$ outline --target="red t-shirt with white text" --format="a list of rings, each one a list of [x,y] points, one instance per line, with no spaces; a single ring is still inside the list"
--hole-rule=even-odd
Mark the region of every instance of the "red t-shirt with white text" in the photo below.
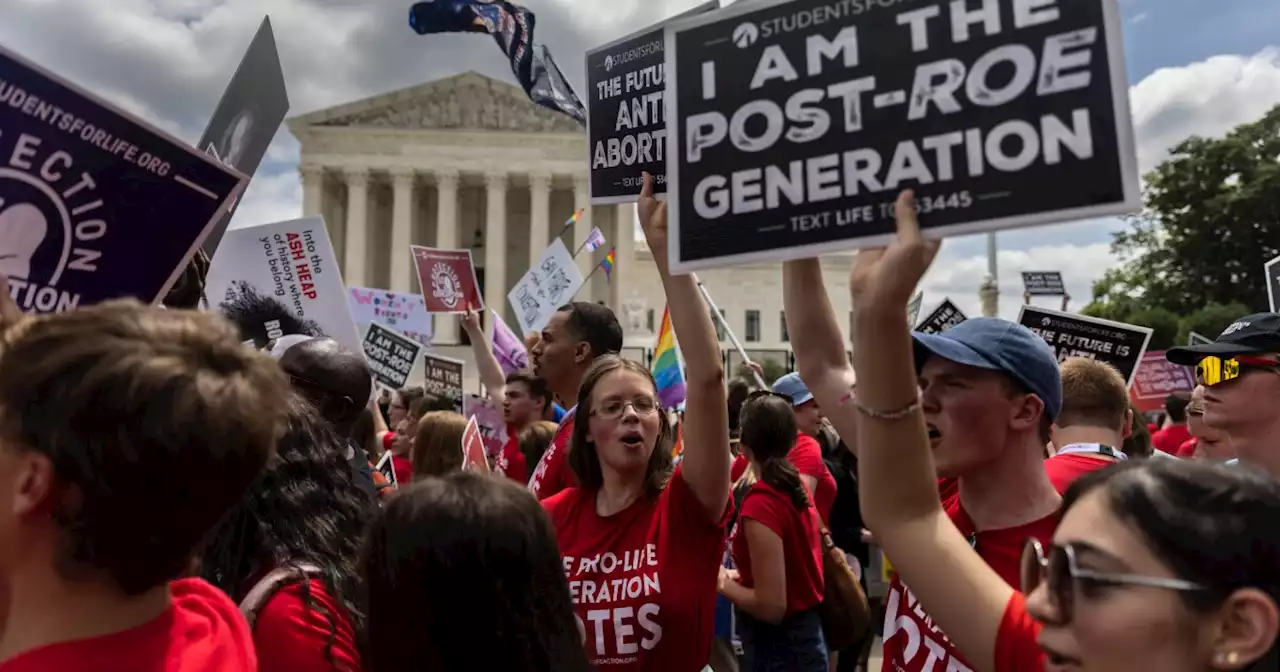
[[[786,616],[806,611],[821,604],[824,593],[823,562],[821,552],[820,519],[812,501],[802,510],[798,509],[787,495],[762,481],[757,481],[744,496],[739,515],[739,521],[730,539],[734,564],[739,571],[741,584],[746,587],[754,586],[751,558],[742,520],[750,519],[762,524],[778,536],[783,544],[787,605]]]
[[[568,488],[577,486],[577,482],[567,459],[570,443],[575,423],[576,407],[568,412],[557,429],[552,442],[541,458],[528,484],[528,488],[534,496],[540,500],[544,500]]]
[[[883,672],[974,672],[972,668],[937,627],[899,577],[894,575],[885,602],[885,619],[883,629]],[[1028,538],[1035,538],[1048,546],[1059,521],[1057,513],[1018,527],[976,532],[973,523],[963,509],[958,492],[943,502],[943,507],[962,535],[970,538],[978,554],[1016,591],[1019,586],[1021,554]],[[945,564],[942,560],[938,571],[944,571]]]
[[[799,433],[795,443],[788,455],[788,459],[801,475],[813,477],[817,480],[813,495],[815,505],[823,523],[827,524],[837,493],[837,485],[833,476],[827,468],[822,456],[821,446],[813,437]]]
[[[346,610],[327,592],[322,581],[312,579],[308,584],[310,607],[303,601],[301,582],[281,587],[260,609],[253,630],[253,637],[261,670],[288,670],[292,672],[359,672],[362,668],[356,644],[356,635]],[[331,619],[334,633],[330,644]]]
[[[589,659],[599,670],[624,671],[699,672],[707,663],[713,637],[718,575],[724,548],[724,527],[728,517],[730,499],[727,492],[725,513],[719,522],[711,522],[678,467],[666,489],[658,497],[642,498],[623,511],[603,519],[596,511],[596,491],[572,487],[542,501],[555,527],[578,624]]]
[[[202,580],[193,578],[174,581],[169,584],[171,598],[170,607],[158,617],[138,627],[109,635],[53,644],[30,650],[0,664],[0,672],[79,672],[85,670],[117,670],[133,672],[257,672],[258,664],[248,626],[236,605],[221,591]]]
[[[496,470],[500,472],[512,480],[521,483],[526,483],[528,478],[527,461],[520,449],[518,435],[508,426],[506,430],[508,438],[504,445],[500,458],[495,464]]]

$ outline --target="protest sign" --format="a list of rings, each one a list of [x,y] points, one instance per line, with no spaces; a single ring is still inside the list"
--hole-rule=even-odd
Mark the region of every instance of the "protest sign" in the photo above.
[[[1060,362],[1072,357],[1085,357],[1105,362],[1115,367],[1131,386],[1139,363],[1153,332],[1150,328],[1131,325],[1075,314],[1024,305],[1018,319],[1019,323],[1041,336],[1052,347]]]
[[[350,287],[349,291],[350,307],[355,323],[360,327],[376,324],[393,329],[426,346],[430,346],[433,332],[433,320],[431,314],[427,312],[423,297],[419,294],[400,293],[377,289]]]
[[[289,102],[283,74],[269,18],[264,19],[217,107],[197,147],[218,161],[252,178],[275,136],[289,109]],[[233,202],[227,212],[205,239],[202,247],[209,256],[213,255],[233,217],[237,202]]]
[[[643,171],[654,175],[654,195],[662,200],[666,191],[666,172],[664,156],[666,141],[664,62],[664,23],[686,16],[718,9],[718,1],[712,0],[678,16],[586,52],[586,66],[588,95],[587,122],[590,156],[589,192],[592,205],[637,202]]]
[[[461,449],[463,453],[463,459],[462,470],[467,471],[475,471],[488,473],[490,469],[485,452],[485,446],[475,417],[470,417],[464,430],[461,445]]]
[[[923,296],[923,291],[917,291],[908,303],[907,307],[908,321],[908,325],[915,324],[922,306]]]
[[[921,226],[931,238],[1137,211],[1140,197],[1117,0],[990,1],[982,11],[944,0],[887,3],[756,0],[667,24],[665,41],[668,120],[667,168],[669,188],[670,264],[676,273],[740,263],[811,257],[836,250],[888,244],[895,232],[894,202],[902,189],[915,189]]]
[[[479,312],[484,306],[477,279],[470,250],[447,250],[415,246],[410,246],[416,266],[426,308],[429,313],[465,313],[469,305]]]
[[[1277,312],[1277,300],[1280,300],[1280,257],[1276,257],[1265,264],[1264,269],[1267,280],[1267,287],[1269,302],[1269,310],[1274,313]]]
[[[1190,394],[1196,385],[1192,368],[1171,363],[1167,359],[1164,351],[1145,353],[1139,364],[1130,389],[1130,395],[1135,405],[1142,413],[1164,409],[1164,402],[1169,395],[1180,392]]]
[[[355,352],[363,352],[362,343],[352,317],[346,290],[324,221],[319,216],[229,230],[212,259],[206,282],[206,291],[210,304],[239,327],[243,337],[261,348],[271,341],[286,335],[326,336],[335,339]]]
[[[496,408],[487,398],[472,394],[468,394],[464,396],[463,409],[463,415],[475,419],[479,428],[485,447],[486,452],[492,460],[500,460],[508,437],[502,409]]]
[[[393,461],[393,453],[388,449],[380,458],[375,467],[376,470],[384,475],[393,488],[398,488],[398,483],[396,479]]]
[[[937,334],[945,332],[967,319],[960,309],[948,299],[944,299],[942,303],[935,309],[916,327],[916,331],[929,334]]]
[[[1066,292],[1061,272],[1022,272],[1025,294],[1032,296],[1064,296]]]
[[[521,327],[521,333],[540,332],[559,307],[570,301],[583,284],[584,280],[570,253],[561,239],[557,238],[544,251],[538,264],[530,268],[507,295]]]
[[[464,362],[430,353],[423,353],[425,382],[424,388],[427,393],[453,402],[457,413],[464,412],[464,399],[463,384]]]
[[[1189,332],[1188,341],[1188,346],[1203,345],[1213,343],[1213,340],[1208,338],[1193,331]]]
[[[410,375],[423,348],[421,344],[401,334],[378,324],[371,324],[363,340],[363,350],[369,365],[378,383],[392,390],[404,388]]]
[[[201,242],[245,186],[247,179],[171,136],[0,47],[0,156],[6,157],[0,169],[0,272],[8,276],[11,294],[20,309],[29,313],[56,313],[112,299],[130,297],[146,302],[159,301],[176,281]]]

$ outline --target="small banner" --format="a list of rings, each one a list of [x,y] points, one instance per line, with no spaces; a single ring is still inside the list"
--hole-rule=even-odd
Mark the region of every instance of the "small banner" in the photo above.
[[[132,298],[151,304],[165,296],[209,232],[222,220],[248,179],[193,148],[7,50],[0,48],[0,176],[0,272],[8,276],[11,294],[19,309],[29,313],[57,313],[113,299]]]
[[[462,470],[467,471],[473,471],[489,473],[490,469],[485,452],[485,447],[476,418],[474,416],[469,418],[462,437],[461,448],[463,452],[463,461]]]
[[[954,327],[968,318],[948,299],[944,299],[942,303],[936,308],[916,327],[916,331],[928,334],[937,334],[942,333]]]
[[[1193,368],[1174,364],[1166,359],[1165,351],[1146,352],[1139,364],[1130,391],[1130,395],[1136,407],[1142,412],[1148,412],[1162,410],[1166,399],[1169,395],[1180,392],[1190,394],[1196,386]]]
[[[527,271],[508,294],[509,301],[515,312],[522,333],[540,332],[557,310],[571,300],[584,283],[584,279],[571,254],[561,239],[557,238],[544,251],[538,264]]]
[[[484,306],[470,250],[447,250],[415,246],[410,246],[416,266],[426,308],[428,313],[465,313],[469,305],[477,311],[483,310]]]
[[[1267,280],[1267,287],[1269,302],[1269,310],[1274,313],[1278,312],[1277,301],[1280,301],[1280,255],[1265,264],[1264,269]]]
[[[432,353],[423,353],[424,365],[424,388],[427,393],[445,399],[453,400],[456,412],[463,413],[464,409],[463,375],[465,366],[463,361],[440,356]]]
[[[404,388],[419,356],[424,348],[421,344],[399,333],[378,324],[370,324],[363,343],[363,350],[370,367],[378,383],[387,388],[394,390]]]
[[[374,468],[383,475],[392,487],[398,489],[399,484],[396,478],[393,463],[393,454],[390,450],[384,452]]]
[[[1022,272],[1025,294],[1032,296],[1066,296],[1066,291],[1061,272]]]
[[[1132,387],[1137,370],[1137,366],[1145,351],[1153,329],[1090,317],[1024,305],[1017,321],[1040,335],[1054,350],[1060,362],[1072,357],[1084,357],[1103,361],[1115,367]]]
[[[377,289],[349,287],[350,308],[358,328],[376,324],[395,330],[425,346],[430,346],[433,332],[433,318],[427,311],[423,296],[419,294],[400,293]]]

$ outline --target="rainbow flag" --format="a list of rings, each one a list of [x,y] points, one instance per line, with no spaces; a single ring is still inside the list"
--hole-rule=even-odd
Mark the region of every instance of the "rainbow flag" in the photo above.
[[[677,347],[668,309],[664,308],[661,325],[655,347],[651,371],[655,379],[661,404],[666,409],[674,408],[685,400],[686,388]]]
[[[584,209],[579,209],[567,220],[562,230],[562,233],[575,225],[579,221],[581,217],[584,212]]]
[[[616,261],[616,248],[612,248],[601,263],[601,267],[604,269],[606,280],[611,279],[611,273],[614,268]],[[683,385],[681,389],[683,390]]]

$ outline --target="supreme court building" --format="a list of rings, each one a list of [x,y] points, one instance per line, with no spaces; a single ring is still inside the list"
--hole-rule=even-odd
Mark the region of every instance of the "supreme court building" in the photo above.
[[[604,302],[615,310],[626,334],[628,350],[650,347],[665,301],[652,259],[642,240],[636,241],[634,204],[587,207],[589,155],[585,131],[571,118],[534,105],[519,87],[471,72],[291,118],[287,124],[301,144],[300,172],[303,183],[303,215],[323,215],[340,260],[346,285],[420,293],[409,245],[471,250],[487,307],[501,311],[508,324],[517,325],[505,296],[556,235],[562,235],[570,250],[578,249],[593,227],[600,228],[608,241],[602,249],[576,257],[585,277],[615,245],[617,261],[610,281],[598,271],[575,299]],[[782,318],[780,265],[765,263],[708,271],[698,274],[746,349],[782,353],[790,348]],[[838,315],[847,315],[849,255],[833,255],[823,261],[829,291]],[[457,317],[436,315],[434,344],[446,354],[470,360],[468,349],[460,348]],[[564,231],[565,221],[580,207],[587,210],[572,231]]]

